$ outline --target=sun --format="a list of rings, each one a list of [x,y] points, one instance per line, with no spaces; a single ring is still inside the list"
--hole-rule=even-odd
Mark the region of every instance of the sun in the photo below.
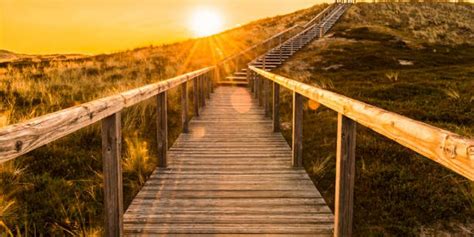
[[[193,11],[189,20],[189,25],[195,36],[199,37],[203,37],[212,35],[222,31],[223,27],[223,21],[222,17],[217,10],[210,8],[200,8]]]

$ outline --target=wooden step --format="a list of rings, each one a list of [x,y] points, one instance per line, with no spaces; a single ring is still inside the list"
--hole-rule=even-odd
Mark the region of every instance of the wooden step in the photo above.
[[[233,81],[221,80],[217,82],[217,84],[222,85],[229,85],[244,86],[248,85],[248,82],[238,81]]]

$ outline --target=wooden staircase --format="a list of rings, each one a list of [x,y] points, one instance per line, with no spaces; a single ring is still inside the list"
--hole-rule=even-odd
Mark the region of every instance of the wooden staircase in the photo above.
[[[271,49],[264,54],[251,61],[248,65],[256,67],[267,71],[271,71],[279,67],[296,53],[302,49],[315,39],[321,37],[328,32],[337,21],[344,13],[349,8],[350,4],[335,4],[335,5],[327,16],[307,27],[303,30],[283,43]],[[236,71],[231,75],[226,77],[218,82],[221,85],[244,86],[248,86],[247,68],[243,68]]]

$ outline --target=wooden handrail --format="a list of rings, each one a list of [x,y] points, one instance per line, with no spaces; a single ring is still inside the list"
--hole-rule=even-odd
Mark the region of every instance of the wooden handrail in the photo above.
[[[331,4],[327,7],[312,19],[303,26],[304,29],[305,27],[305,29],[312,25],[313,22],[320,20],[320,18],[324,17],[326,14],[328,12],[334,7],[338,4]]]
[[[126,108],[157,95],[172,88],[176,87],[183,83],[212,71],[216,67],[208,67],[202,69],[159,82],[134,89],[115,95],[96,100],[73,107],[32,119],[25,122],[8,126],[0,129],[0,163],[13,159],[35,149],[58,139],[101,120],[118,112]]]
[[[295,28],[299,28],[303,26],[297,24],[293,26],[274,35],[269,38],[265,39],[265,40],[253,45],[250,47],[239,52],[234,54],[227,57],[217,64],[217,65],[221,65],[227,63],[227,62],[235,59],[245,54],[250,51],[254,50],[254,49],[271,41],[277,38],[278,37],[283,35],[295,29]]]
[[[319,13],[309,21],[306,24],[302,25],[297,24],[272,36],[268,38],[263,41],[253,45],[250,47],[227,57],[217,64],[217,65],[221,65],[226,63],[227,62],[235,59],[258,47],[267,43],[283,35],[297,28],[302,28],[307,31],[308,26],[309,26],[314,22],[318,20],[334,7],[338,4],[331,4]],[[301,35],[300,31],[297,35]],[[290,37],[293,38],[295,37]]]
[[[427,124],[347,97],[339,94],[315,87],[268,72],[251,66],[250,69],[257,74],[278,84],[294,92],[302,95],[321,104],[394,141],[426,157],[471,180],[474,180],[474,140]]]
[[[297,34],[291,37],[285,41],[281,43],[277,46],[274,48],[279,48],[283,46],[289,42],[312,30],[313,28],[319,24],[319,22],[315,23],[309,27],[306,25],[301,27],[305,28]],[[337,7],[338,4],[332,4],[329,6],[320,13],[313,19],[309,22],[312,22],[317,19],[318,19],[323,16],[327,16],[326,15],[330,9]],[[263,54],[256,57],[252,62],[254,62],[266,56],[266,53],[263,53]]]

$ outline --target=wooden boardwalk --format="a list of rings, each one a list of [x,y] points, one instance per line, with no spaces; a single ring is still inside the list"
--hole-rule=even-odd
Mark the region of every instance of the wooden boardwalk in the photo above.
[[[190,123],[190,133],[181,135],[169,151],[170,165],[165,169],[157,169],[130,205],[124,216],[124,230],[126,235],[217,235],[259,234],[276,235],[291,235],[300,234],[314,236],[332,236],[334,216],[303,168],[291,168],[291,149],[281,134],[272,132],[272,120],[264,116],[264,111],[246,88],[232,87],[218,87],[199,117],[192,119]]]

